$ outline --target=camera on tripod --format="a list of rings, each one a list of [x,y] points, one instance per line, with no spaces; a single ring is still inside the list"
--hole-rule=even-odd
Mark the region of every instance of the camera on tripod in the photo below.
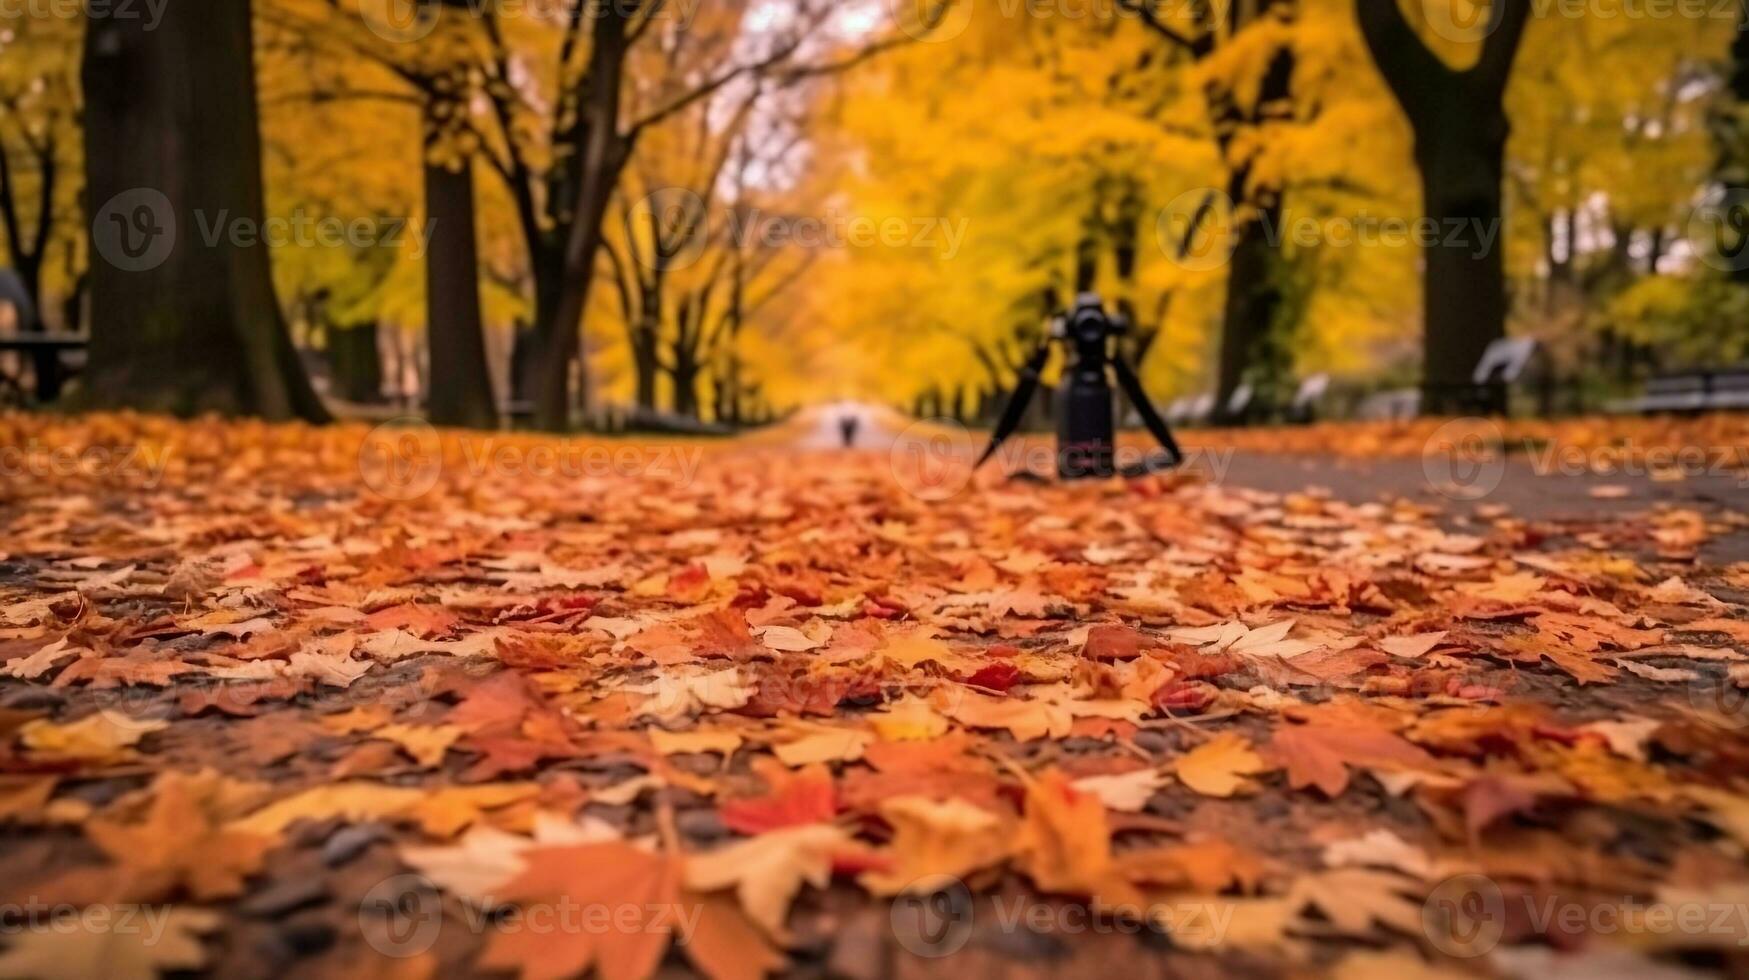
[[[1129,324],[1120,316],[1108,315],[1098,294],[1082,293],[1070,309],[1053,317],[1050,331],[1023,366],[1015,388],[977,465],[982,467],[1015,432],[1037,390],[1054,341],[1062,343],[1070,359],[1056,393],[1057,465],[1059,478],[1069,480],[1143,474],[1180,465],[1184,457],[1169,427],[1149,400],[1133,367],[1113,349],[1119,338],[1128,332]],[[1142,421],[1165,450],[1129,467],[1118,466],[1114,393],[1110,377],[1114,375]]]

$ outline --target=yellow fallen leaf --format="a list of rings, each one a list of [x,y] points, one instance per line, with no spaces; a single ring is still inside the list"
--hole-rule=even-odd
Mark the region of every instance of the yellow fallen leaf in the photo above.
[[[703,729],[685,732],[673,732],[652,728],[648,733],[654,748],[662,755],[705,753],[717,752],[726,758],[734,753],[743,742],[742,736],[735,732],[718,729]]]
[[[887,710],[869,715],[868,722],[882,739],[888,741],[923,741],[943,736],[948,730],[948,722],[926,702],[915,698],[907,698],[888,706]]]
[[[1243,777],[1264,772],[1268,767],[1242,736],[1230,732],[1221,734],[1187,753],[1177,761],[1175,768],[1179,779],[1191,789],[1206,796],[1226,798],[1250,787],[1250,782]]]
[[[1008,820],[959,798],[939,802],[922,796],[904,796],[882,801],[879,813],[894,831],[887,853],[891,860],[888,869],[863,873],[858,882],[875,894],[886,896],[905,892],[932,891],[1003,861],[1013,848]]]
[[[451,837],[475,821],[481,812],[537,796],[540,787],[533,783],[511,783],[445,788],[434,791],[356,781],[316,787],[270,804],[228,825],[230,829],[267,836],[278,836],[299,820],[339,819],[354,822],[377,820],[410,819],[436,837]]]
[[[733,887],[746,916],[774,939],[782,943],[789,935],[784,925],[791,903],[804,882],[821,888],[830,880],[834,854],[856,847],[848,832],[832,824],[811,824],[768,832],[709,853],[689,855],[685,862],[684,883],[689,890],[705,893]]]
[[[410,757],[426,768],[434,768],[441,764],[447,751],[464,733],[459,727],[451,725],[417,726],[404,724],[390,724],[371,732],[370,737],[394,742]]]
[[[194,970],[206,965],[206,955],[199,936],[220,926],[218,913],[200,909],[161,906],[157,908],[90,906],[81,911],[76,929],[44,928],[23,930],[7,938],[8,947],[0,956],[0,977],[40,980],[85,980],[99,976],[110,980],[156,980],[160,972]],[[143,922],[148,912],[156,920]]]
[[[105,763],[125,760],[133,757],[132,747],[137,745],[146,735],[167,728],[169,722],[135,718],[108,711],[101,711],[74,722],[61,724],[41,720],[27,722],[18,732],[22,745],[35,754],[60,758]]]
[[[773,746],[773,752],[782,763],[793,768],[811,764],[837,761],[848,762],[860,759],[866,747],[874,738],[870,733],[854,729],[833,729],[814,733],[793,741]]]
[[[1128,813],[1140,812],[1158,789],[1169,781],[1169,776],[1151,769],[1141,769],[1130,773],[1087,777],[1076,780],[1071,784],[1076,791],[1097,797],[1108,809]]]

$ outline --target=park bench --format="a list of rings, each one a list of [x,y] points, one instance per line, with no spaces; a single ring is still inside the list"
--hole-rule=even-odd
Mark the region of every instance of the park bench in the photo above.
[[[1257,395],[1256,388],[1251,382],[1245,381],[1236,386],[1224,407],[1221,421],[1227,424],[1244,426],[1263,420],[1269,413],[1269,407]]]
[[[1611,412],[1628,414],[1695,413],[1699,412],[1749,409],[1749,364],[1730,367],[1689,369],[1657,374],[1648,380],[1644,391],[1639,397],[1610,403],[1608,407]]]
[[[55,401],[61,393],[64,383],[82,368],[88,340],[83,334],[32,332],[0,336],[0,354],[16,354],[21,369],[10,373],[3,364],[13,358],[0,358],[0,381],[18,401],[44,404]],[[27,368],[31,384],[26,384],[23,368]]]
[[[1534,338],[1500,338],[1490,343],[1478,361],[1468,384],[1457,386],[1456,400],[1464,411],[1481,415],[1506,415],[1510,411],[1512,394],[1516,390],[1527,390],[1535,397],[1535,412],[1545,418],[1553,412],[1553,377],[1545,348]]]
[[[1419,415],[1423,395],[1419,389],[1407,388],[1377,392],[1363,399],[1356,410],[1356,415],[1359,419],[1369,421],[1395,421],[1413,419]]]
[[[1318,373],[1303,379],[1285,412],[1285,421],[1294,424],[1310,424],[1323,414],[1322,407],[1330,389],[1331,381],[1330,374]]]

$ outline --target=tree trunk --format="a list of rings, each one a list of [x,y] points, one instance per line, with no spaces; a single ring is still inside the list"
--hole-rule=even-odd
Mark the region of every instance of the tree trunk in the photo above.
[[[1721,110],[1715,113],[1712,127],[1718,156],[1717,175],[1726,193],[1727,206],[1744,200],[1749,194],[1749,129],[1744,122],[1744,109],[1749,106],[1749,8],[1744,8],[1740,14],[1736,32],[1729,50],[1730,65],[1726,80],[1730,97]],[[1749,263],[1732,263],[1729,275],[1738,284],[1749,284]]]
[[[1503,111],[1496,117],[1459,130],[1462,122],[1428,121],[1429,138],[1418,135],[1417,159],[1420,166],[1425,216],[1437,233],[1424,253],[1424,413],[1447,414],[1461,409],[1462,394],[1488,345],[1505,336],[1507,304],[1503,256],[1498,241],[1503,224],[1501,195],[1504,161],[1506,121]],[[1477,229],[1492,229],[1492,247],[1483,247]]]
[[[326,331],[328,359],[339,397],[355,403],[372,403],[380,401],[382,396],[383,367],[378,345],[378,325],[373,319],[345,326],[330,324]]]
[[[1218,382],[1213,416],[1218,421],[1232,421],[1227,410],[1230,399],[1256,361],[1260,346],[1272,329],[1281,298],[1277,275],[1279,243],[1272,238],[1281,221],[1279,204],[1267,206],[1258,218],[1233,227],[1234,247],[1228,262],[1228,273],[1220,342]]]
[[[154,30],[144,18],[93,17],[88,20],[83,65],[86,195],[92,218],[91,341],[84,396],[88,404],[190,414],[205,411],[318,421],[328,417],[298,360],[273,292],[267,248],[257,235],[264,212],[249,0],[192,0],[166,6]]]
[[[1504,91],[1530,9],[1529,0],[1496,0],[1495,17],[1475,64],[1464,70],[1453,69],[1419,40],[1394,0],[1357,0],[1357,14],[1370,54],[1405,113],[1413,132],[1426,212],[1434,231],[1424,255],[1424,323],[1423,414],[1446,414],[1460,408],[1464,390],[1486,345],[1504,336],[1507,304],[1503,254],[1502,178],[1509,126],[1504,107]]]
[[[700,414],[698,387],[701,366],[692,357],[683,355],[675,365],[672,374],[674,409],[677,414],[692,418],[698,418]]]
[[[619,132],[620,100],[625,60],[629,46],[626,32],[628,12],[621,5],[605,4],[593,13],[590,61],[581,84],[585,90],[583,121],[587,127],[575,214],[563,258],[563,272],[551,318],[540,324],[544,332],[540,383],[536,389],[535,425],[550,432],[569,428],[571,364],[578,358],[580,335],[602,237],[602,220],[629,151],[629,140]]]
[[[1226,409],[1235,392],[1257,360],[1263,342],[1275,327],[1282,296],[1278,277],[1281,255],[1282,189],[1252,186],[1252,163],[1247,157],[1234,161],[1234,145],[1239,136],[1264,122],[1269,112],[1278,112],[1291,98],[1295,59],[1292,49],[1284,46],[1272,55],[1254,101],[1247,105],[1225,87],[1210,84],[1205,93],[1211,117],[1217,120],[1217,145],[1229,165],[1226,192],[1228,201],[1256,215],[1233,226],[1234,248],[1227,265],[1228,276],[1221,334],[1216,396],[1213,417],[1218,421],[1236,421]]]
[[[438,425],[474,428],[496,428],[497,412],[486,356],[480,305],[472,166],[465,159],[456,169],[439,162],[428,162],[424,169],[426,214],[431,224],[426,270],[427,322],[430,375],[427,410],[430,421]]]
[[[653,332],[646,332],[646,328],[639,327],[641,339],[633,343],[635,382],[635,399],[639,408],[653,412],[656,407],[656,386],[660,366],[657,354],[658,339]]]

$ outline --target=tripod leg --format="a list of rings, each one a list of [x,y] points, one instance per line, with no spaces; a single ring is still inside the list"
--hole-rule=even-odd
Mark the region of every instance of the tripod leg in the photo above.
[[[992,457],[1004,442],[1014,434],[1039,385],[1041,375],[1049,354],[1049,341],[1047,337],[1033,353],[1021,370],[1015,387],[993,432],[991,441],[973,469],[980,467]]]
[[[1184,456],[1167,423],[1158,413],[1144,390],[1138,377],[1128,363],[1120,357],[1113,358],[1112,363],[1119,382],[1139,414],[1144,424],[1170,456],[1170,465],[1177,466],[1183,462]]]

